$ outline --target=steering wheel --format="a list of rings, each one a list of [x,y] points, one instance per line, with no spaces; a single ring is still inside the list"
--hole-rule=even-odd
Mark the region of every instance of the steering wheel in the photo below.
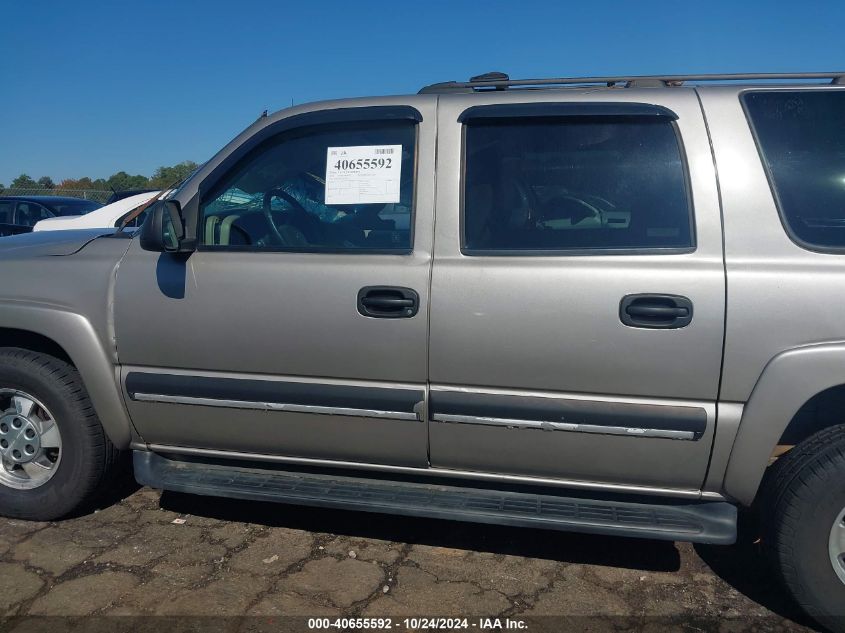
[[[263,213],[273,235],[281,245],[286,245],[286,242],[273,218],[271,211],[271,198],[276,197],[281,198],[291,205],[293,211],[301,217],[308,217],[308,212],[294,197],[280,187],[266,192],[263,197]]]

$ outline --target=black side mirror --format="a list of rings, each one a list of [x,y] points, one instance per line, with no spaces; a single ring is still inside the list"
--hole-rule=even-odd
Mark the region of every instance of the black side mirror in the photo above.
[[[179,205],[176,201],[166,200],[159,200],[152,205],[147,213],[147,217],[142,225],[140,233],[140,244],[143,249],[155,252],[179,252],[181,243],[184,238],[184,230]]]

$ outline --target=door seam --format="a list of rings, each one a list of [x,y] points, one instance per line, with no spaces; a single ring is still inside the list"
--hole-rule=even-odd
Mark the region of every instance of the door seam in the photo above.
[[[431,394],[430,360],[431,342],[431,322],[433,295],[433,270],[435,261],[438,190],[437,184],[439,149],[439,104],[440,98],[438,94],[435,98],[434,134],[433,195],[431,240],[431,255],[429,265],[428,288],[428,300],[426,314],[426,368],[424,392],[425,403],[423,421],[426,426],[426,458],[427,466],[431,468],[431,440],[430,433],[431,429],[430,420],[431,416],[429,411]]]

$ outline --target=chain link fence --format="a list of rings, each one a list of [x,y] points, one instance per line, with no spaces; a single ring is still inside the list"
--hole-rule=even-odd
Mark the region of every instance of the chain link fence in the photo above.
[[[112,195],[112,191],[104,190],[81,189],[39,188],[7,188],[0,191],[0,196],[63,196],[79,198],[104,203]]]

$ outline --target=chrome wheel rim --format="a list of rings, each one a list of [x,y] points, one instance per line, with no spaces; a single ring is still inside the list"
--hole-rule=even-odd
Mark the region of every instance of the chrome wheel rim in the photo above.
[[[830,533],[829,544],[829,554],[834,570],[842,583],[845,583],[845,508],[844,507],[836,519]]]
[[[49,410],[36,398],[20,390],[0,388],[0,484],[12,488],[22,490],[38,488],[51,479],[57,470],[61,459],[62,442],[58,426]]]

